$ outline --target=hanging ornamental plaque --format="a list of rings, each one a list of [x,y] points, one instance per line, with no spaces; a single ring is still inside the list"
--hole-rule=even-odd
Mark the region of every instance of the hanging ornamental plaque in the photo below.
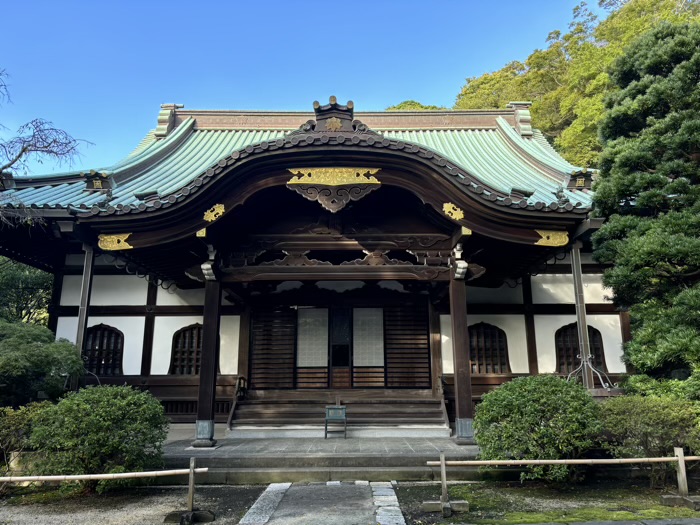
[[[98,247],[103,250],[107,251],[111,251],[132,249],[134,247],[128,243],[127,240],[131,235],[131,233],[124,233],[122,234],[114,234],[110,235],[102,234],[98,235]]]
[[[568,232],[564,231],[557,231],[535,230],[535,232],[539,234],[541,238],[534,243],[535,245],[546,246],[565,246],[569,241]]]
[[[378,172],[379,168],[294,168],[288,170],[297,176],[291,178],[287,183],[287,187],[309,200],[319,202],[323,208],[333,213],[340,211],[351,201],[357,201],[376,189],[382,184],[374,175]]]

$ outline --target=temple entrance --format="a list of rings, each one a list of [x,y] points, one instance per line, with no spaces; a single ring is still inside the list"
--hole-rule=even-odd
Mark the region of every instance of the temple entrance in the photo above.
[[[414,389],[431,389],[431,361],[428,310],[425,300],[412,302],[407,296],[403,305],[385,304],[380,306],[363,304],[348,305],[290,306],[254,309],[251,316],[250,365],[250,388],[256,390],[285,389]]]

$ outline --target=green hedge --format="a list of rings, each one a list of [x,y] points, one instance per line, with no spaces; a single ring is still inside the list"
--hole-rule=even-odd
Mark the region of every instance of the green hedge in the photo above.
[[[567,459],[579,457],[594,446],[601,429],[599,419],[600,407],[579,383],[570,382],[555,376],[542,375],[518,378],[485,395],[477,407],[475,419],[475,437],[481,452],[481,458],[491,460],[520,459]],[[538,479],[548,481],[561,481],[570,480],[575,470],[565,465],[548,466],[529,466],[521,475],[522,479]]]

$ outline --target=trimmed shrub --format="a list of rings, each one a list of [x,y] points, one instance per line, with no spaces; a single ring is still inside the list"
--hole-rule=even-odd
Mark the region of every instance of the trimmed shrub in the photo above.
[[[17,407],[36,399],[39,392],[52,399],[56,399],[65,392],[65,385],[68,377],[83,374],[83,364],[75,345],[63,339],[56,341],[53,333],[47,327],[22,323],[8,323],[0,320],[0,396],[0,404]]]
[[[36,458],[32,463],[32,471],[40,475],[116,473],[148,470],[162,466],[162,446],[166,437],[168,424],[162,405],[149,392],[142,392],[127,386],[100,386],[88,388],[69,394],[57,403],[42,410],[35,421],[30,440],[31,446],[37,451]],[[85,489],[101,492],[113,482],[94,482],[81,483]]]
[[[7,407],[0,407],[0,476],[6,476],[10,472],[13,459],[13,454],[19,454],[29,448],[29,439],[33,421],[36,416],[48,403],[34,403],[15,409]],[[5,486],[0,483],[0,495],[4,490]]]
[[[603,426],[603,447],[617,457],[656,457],[673,456],[675,446],[691,451],[700,451],[700,430],[698,426],[700,415],[700,408],[695,402],[668,397],[621,396],[607,400],[602,406],[601,419]],[[644,466],[650,473],[652,487],[665,480],[666,475],[674,470],[673,464],[651,464]]]
[[[599,406],[580,384],[567,381],[558,377],[542,375],[518,378],[485,395],[477,407],[475,419],[475,437],[481,451],[481,458],[491,460],[522,459],[570,459],[579,457],[593,447],[600,430]],[[521,480],[534,479],[557,482],[571,480],[576,470],[566,465],[530,466],[521,474]]]

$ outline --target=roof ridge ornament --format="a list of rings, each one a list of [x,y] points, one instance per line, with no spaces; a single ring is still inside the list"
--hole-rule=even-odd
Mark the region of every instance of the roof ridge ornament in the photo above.
[[[316,100],[313,104],[316,120],[309,120],[301,125],[299,129],[292,132],[289,135],[315,133],[337,133],[370,134],[377,136],[381,136],[380,134],[373,131],[366,125],[360,121],[354,119],[354,105],[353,101],[348,101],[346,105],[338,104],[336,96],[330,96],[328,104],[322,105]]]
[[[161,104],[161,110],[158,116],[157,126],[154,132],[154,136],[158,139],[166,137],[172,130],[175,126],[175,122],[176,110],[184,108],[184,104]]]
[[[532,127],[532,119],[530,109],[533,103],[529,101],[511,101],[505,106],[509,109],[513,109],[514,113],[516,128],[522,137],[532,137],[534,134]]]

